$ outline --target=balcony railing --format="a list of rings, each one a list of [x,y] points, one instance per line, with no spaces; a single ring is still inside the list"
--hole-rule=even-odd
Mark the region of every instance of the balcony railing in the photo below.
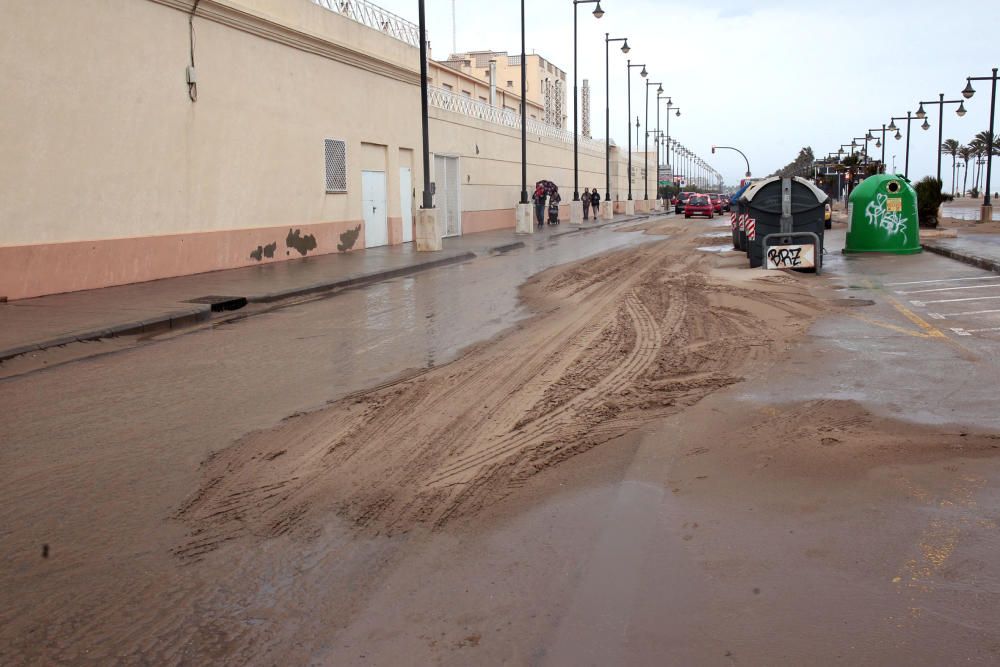
[[[406,43],[419,49],[419,27],[397,15],[374,4],[365,0],[312,0],[312,2],[328,10],[335,12]]]
[[[428,102],[430,106],[461,114],[504,127],[520,130],[521,126],[520,114],[512,110],[496,106],[439,88],[431,86],[428,90]],[[573,143],[573,133],[537,120],[528,118],[528,134],[553,139],[567,143]],[[605,152],[605,143],[582,136],[579,136],[579,144],[581,148],[600,153]]]

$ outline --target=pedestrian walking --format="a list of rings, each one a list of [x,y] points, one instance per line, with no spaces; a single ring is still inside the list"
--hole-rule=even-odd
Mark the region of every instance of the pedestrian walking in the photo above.
[[[545,220],[546,198],[546,192],[544,188],[541,184],[537,184],[533,199],[536,216],[536,225],[540,227],[544,225]]]
[[[601,201],[601,197],[596,187],[590,194],[591,200],[591,205],[593,209],[595,221],[599,218],[600,207]]]
[[[585,221],[589,219],[589,212],[591,205],[591,194],[589,188],[585,188],[582,198],[583,206],[583,218]]]

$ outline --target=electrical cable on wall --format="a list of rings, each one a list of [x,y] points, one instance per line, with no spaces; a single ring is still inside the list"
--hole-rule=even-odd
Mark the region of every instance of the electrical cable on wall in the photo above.
[[[201,0],[195,0],[189,15],[189,31],[190,53],[190,65],[187,70],[187,80],[189,88],[189,96],[192,102],[196,102],[198,97],[196,69],[195,64],[195,31],[193,23],[194,18]]]

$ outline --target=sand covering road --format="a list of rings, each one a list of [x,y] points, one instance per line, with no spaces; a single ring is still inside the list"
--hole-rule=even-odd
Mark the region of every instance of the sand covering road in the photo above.
[[[248,535],[267,538],[292,532],[305,536],[330,508],[362,529],[382,534],[405,531],[417,523],[439,527],[501,499],[538,472],[661,417],[678,412],[716,390],[742,380],[747,369],[803,330],[819,312],[817,302],[792,280],[763,280],[734,285],[708,276],[711,256],[692,249],[704,241],[692,227],[669,240],[547,271],[524,286],[524,299],[541,314],[496,340],[474,347],[456,362],[389,385],[344,398],[321,411],[291,418],[272,430],[255,433],[204,462],[204,484],[176,514],[190,526],[189,540],[175,549],[177,557],[194,560],[224,542]]]

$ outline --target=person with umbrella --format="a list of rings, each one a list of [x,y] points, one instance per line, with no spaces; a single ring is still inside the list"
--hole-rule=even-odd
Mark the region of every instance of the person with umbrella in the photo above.
[[[542,182],[536,183],[536,188],[533,197],[533,202],[535,207],[536,219],[536,224],[540,227],[544,225],[545,219],[546,200],[547,194]]]

